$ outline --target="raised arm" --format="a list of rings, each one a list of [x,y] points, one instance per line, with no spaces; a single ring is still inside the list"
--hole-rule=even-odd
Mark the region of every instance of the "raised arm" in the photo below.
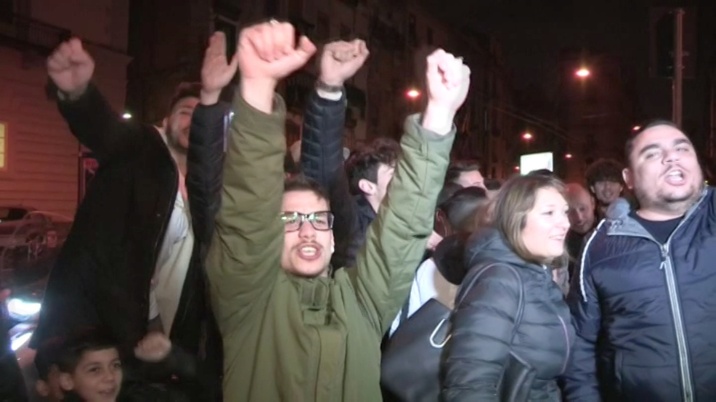
[[[376,219],[369,228],[365,247],[361,249],[356,261],[356,269],[349,272],[364,312],[379,336],[383,335],[405,300],[415,271],[421,261],[428,238],[432,232],[436,200],[443,183],[455,132],[453,119],[456,112],[465,99],[469,85],[469,69],[462,61],[439,49],[427,58],[427,75],[429,101],[421,121],[419,116],[411,116],[407,119],[401,144],[403,153],[395,171],[395,175]]]
[[[224,140],[225,118],[227,107],[219,102],[220,93],[225,86],[229,84],[238,69],[238,52],[229,64],[226,58],[226,38],[222,32],[217,32],[211,38],[204,59],[202,69],[202,90],[200,96],[200,104],[193,112],[187,159],[187,173],[186,182],[195,237],[206,246],[210,243],[214,228],[214,218],[220,208],[224,154]]]
[[[61,113],[67,122],[73,135],[85,146],[93,151],[101,162],[119,154],[125,153],[131,150],[136,141],[142,138],[141,126],[123,121],[112,109],[106,100],[91,82],[95,65],[93,59],[84,49],[80,40],[75,37],[61,44],[50,56],[47,61],[48,74],[52,84],[57,88],[59,100],[58,106]]]
[[[592,281],[589,268],[588,250],[585,249],[582,263],[586,266],[577,274],[572,282],[567,300],[571,311],[577,335],[572,350],[572,357],[563,377],[564,383],[564,396],[568,402],[600,402],[601,398],[597,374],[597,342],[601,327],[601,314],[597,292]]]
[[[224,335],[235,330],[254,304],[265,299],[278,276],[284,228],[279,216],[283,195],[283,159],[285,151],[284,125],[285,107],[280,98],[273,96],[277,81],[304,65],[315,51],[315,46],[303,36],[298,46],[294,48],[294,31],[292,25],[273,22],[256,25],[243,30],[239,38],[238,63],[241,74],[240,90],[236,95],[233,106],[235,114],[229,132],[228,146],[224,168],[221,206],[216,218],[215,236],[209,250],[207,268],[214,307],[219,325]]]
[[[321,55],[320,74],[317,87],[309,96],[304,114],[301,148],[301,167],[305,176],[319,183],[328,193],[332,211],[335,217],[333,230],[336,247],[332,260],[333,267],[345,266],[347,262],[347,253],[355,220],[355,207],[349,188],[343,162],[343,140],[346,105],[344,82],[352,77],[364,63],[369,53],[362,39],[349,42],[339,41],[330,43],[325,46]]]

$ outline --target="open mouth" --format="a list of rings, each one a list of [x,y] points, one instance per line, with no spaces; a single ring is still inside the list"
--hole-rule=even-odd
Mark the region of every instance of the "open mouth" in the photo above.
[[[664,177],[665,181],[669,184],[674,185],[680,185],[684,183],[685,183],[685,177],[684,172],[678,169],[674,169],[666,173]]]
[[[321,250],[317,245],[309,244],[299,246],[297,250],[299,258],[310,261],[318,259],[321,255]]]

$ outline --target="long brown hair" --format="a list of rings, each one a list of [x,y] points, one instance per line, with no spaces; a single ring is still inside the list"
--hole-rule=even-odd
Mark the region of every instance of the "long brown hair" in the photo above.
[[[534,254],[527,249],[522,238],[522,233],[526,224],[527,214],[534,208],[538,190],[550,188],[557,190],[560,194],[565,195],[565,186],[563,182],[554,176],[536,175],[516,176],[505,183],[495,201],[494,220],[494,225],[502,234],[506,241],[519,257],[527,261],[539,264],[544,264],[554,267],[560,267],[568,262],[568,256],[565,247],[565,254],[554,259],[547,260]]]

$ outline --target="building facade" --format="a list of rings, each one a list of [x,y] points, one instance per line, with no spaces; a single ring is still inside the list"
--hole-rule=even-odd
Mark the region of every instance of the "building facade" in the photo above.
[[[94,81],[117,111],[122,111],[125,103],[126,68],[129,58],[126,53],[127,43],[128,1],[122,0],[0,0],[0,207],[21,205],[73,217],[80,195],[84,173],[80,147],[57,110],[55,103],[46,92],[47,75],[46,58],[61,41],[76,36],[83,40],[86,48],[94,57],[96,64]]]

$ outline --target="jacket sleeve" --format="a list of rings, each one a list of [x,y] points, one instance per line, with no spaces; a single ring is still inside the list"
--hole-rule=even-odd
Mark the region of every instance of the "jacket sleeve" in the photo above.
[[[344,167],[343,152],[343,139],[346,105],[345,95],[337,101],[322,98],[313,90],[309,97],[304,114],[303,129],[301,147],[301,167],[305,176],[319,183],[328,193],[331,209],[334,215],[334,238],[336,246],[336,250],[332,258],[333,267],[342,267],[349,263],[348,252],[349,244],[353,228],[356,224],[356,210],[350,191]]]
[[[235,114],[229,130],[228,147],[224,166],[221,205],[215,219],[215,234],[210,246],[207,261],[207,272],[210,284],[210,290],[218,324],[223,334],[234,332],[254,306],[267,298],[278,276],[284,232],[279,216],[283,192],[283,159],[285,152],[284,124],[285,106],[282,99],[276,95],[272,114],[265,114],[248,105],[237,90],[233,106]]]
[[[187,158],[187,174],[186,181],[191,213],[193,230],[196,238],[205,245],[209,243],[214,229],[214,218],[220,207],[222,178],[222,171],[224,156],[224,122],[226,107],[220,104],[209,106],[198,105],[193,113],[189,141],[189,146]]]
[[[85,93],[75,100],[58,102],[58,107],[62,115],[67,122],[72,133],[82,145],[90,149],[101,163],[115,156],[129,152],[136,143],[142,139],[143,133],[140,125],[122,120],[112,109],[108,102],[101,94],[95,85],[90,84]]]
[[[442,402],[464,401],[499,402],[498,387],[510,350],[510,344],[519,306],[520,288],[519,278],[508,269],[497,267],[488,269],[466,292],[460,303],[455,307],[452,319],[452,335],[443,353],[443,388],[441,392]],[[471,283],[470,276],[480,274],[473,270],[463,283]]]
[[[572,318],[576,333],[576,337],[572,351],[572,357],[563,377],[564,385],[564,396],[568,402],[597,402],[601,400],[597,374],[597,362],[596,347],[601,326],[601,315],[598,297],[593,281],[589,272],[589,255],[587,254],[584,261],[584,269],[576,275],[571,287],[567,300],[572,314]]]
[[[369,227],[366,239],[366,246],[361,249],[356,260],[356,268],[349,271],[357,296],[366,316],[379,336],[383,336],[408,295],[414,274],[422,259],[427,241],[432,231],[437,196],[442,186],[455,133],[454,125],[451,134],[440,136],[420,127],[418,115],[406,119],[405,130],[401,143],[403,154],[399,161],[387,195],[376,218]]]

